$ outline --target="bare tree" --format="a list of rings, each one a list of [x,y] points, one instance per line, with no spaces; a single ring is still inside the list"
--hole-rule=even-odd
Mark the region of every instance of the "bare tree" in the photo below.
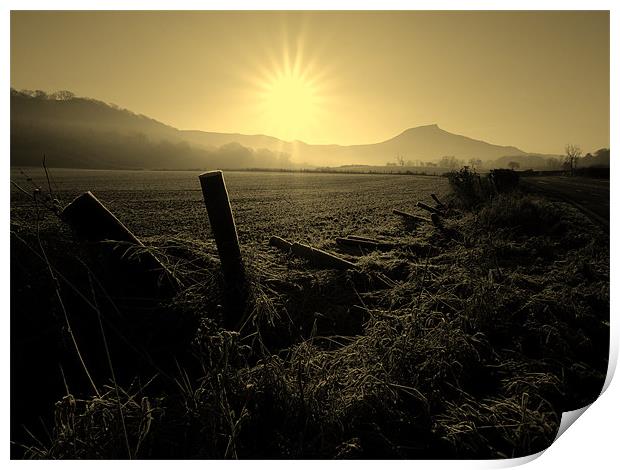
[[[397,163],[398,165],[403,166],[405,165],[405,161],[403,156],[399,154],[396,157]]]
[[[564,159],[570,171],[571,176],[574,175],[574,171],[576,167],[577,162],[582,155],[581,149],[578,145],[570,144],[565,145],[565,157]]]
[[[458,159],[454,156],[445,156],[440,159],[438,165],[441,167],[447,168],[452,170],[457,168],[457,167],[462,165],[464,163],[462,160]]]
[[[508,163],[508,167],[513,170],[519,169],[520,168],[520,164],[519,162],[511,161]]]

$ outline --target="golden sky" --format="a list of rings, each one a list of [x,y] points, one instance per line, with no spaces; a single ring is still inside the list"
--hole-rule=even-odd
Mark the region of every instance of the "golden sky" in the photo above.
[[[609,145],[609,13],[603,12],[342,12],[11,12],[11,86],[20,89],[66,90],[122,106],[182,129],[273,135],[287,140],[298,139],[310,143],[370,143],[385,140],[410,127],[435,123],[445,130],[503,145],[514,145],[526,151],[560,154],[568,141],[582,146],[585,153]]]

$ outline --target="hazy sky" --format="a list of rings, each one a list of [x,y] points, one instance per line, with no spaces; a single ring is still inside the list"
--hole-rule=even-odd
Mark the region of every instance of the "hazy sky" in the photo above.
[[[609,145],[609,16],[607,12],[13,12],[11,16],[11,86],[21,89],[68,90],[142,113],[178,128],[269,135],[315,143],[370,143],[387,139],[410,127],[434,123],[449,131],[499,144],[514,145],[531,152],[562,153],[566,142],[579,143],[585,152]]]

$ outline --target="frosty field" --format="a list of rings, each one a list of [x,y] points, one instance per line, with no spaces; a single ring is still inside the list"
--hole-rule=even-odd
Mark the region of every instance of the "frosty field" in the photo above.
[[[392,214],[392,208],[415,212],[415,203],[419,200],[431,202],[430,193],[435,193],[441,197],[448,191],[447,179],[441,177],[404,175],[351,175],[296,173],[238,172],[225,172],[225,179],[241,245],[265,245],[271,235],[290,237],[326,247],[334,242],[330,238],[351,233],[389,236],[404,235],[401,220]],[[50,169],[52,190],[63,205],[85,191],[91,191],[132,231],[142,240],[156,242],[169,237],[210,238],[209,224],[197,172],[189,171],[125,171]],[[12,188],[12,217],[22,215],[24,207],[32,211],[32,204]],[[47,192],[47,182],[44,172],[39,169],[24,169],[25,173]],[[18,169],[12,169],[12,179],[27,188],[32,188]]]
[[[83,191],[91,191],[171,269],[181,282],[181,290],[169,299],[132,294],[135,277],[121,281],[123,273],[105,269],[98,246],[82,243],[60,219],[27,196],[38,185],[37,199],[50,191],[42,170],[11,171],[21,189],[12,189],[11,242],[12,433],[24,456],[39,458],[337,458],[497,458],[523,456],[546,448],[554,439],[562,410],[580,408],[595,399],[604,380],[608,353],[609,275],[608,236],[572,206],[518,190],[486,196],[467,208],[444,177],[246,172],[224,172],[247,272],[249,299],[243,313],[226,307],[218,258],[196,172],[50,170],[52,193],[62,207]],[[356,263],[355,270],[326,269],[267,245],[272,235],[317,246]],[[427,222],[407,223],[391,212],[395,209],[428,216],[414,205],[418,200],[432,205],[431,192],[446,203],[441,228]],[[335,237],[360,235],[391,243],[391,248],[377,250],[336,245]],[[224,319],[233,313],[244,316],[238,329],[226,329]],[[68,337],[69,321],[85,363],[81,364]],[[38,416],[53,429],[47,438]],[[25,422],[41,442],[22,431]],[[51,385],[42,394],[42,377]]]

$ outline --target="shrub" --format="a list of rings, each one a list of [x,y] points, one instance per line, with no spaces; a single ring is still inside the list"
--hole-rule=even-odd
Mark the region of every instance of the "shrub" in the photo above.
[[[494,188],[497,193],[504,193],[513,191],[518,186],[519,180],[519,175],[516,171],[509,169],[494,169],[490,171],[489,178]]]
[[[488,227],[513,229],[517,232],[528,235],[536,235],[550,232],[560,221],[560,215],[558,211],[552,204],[536,198],[518,193],[502,194],[497,197],[481,210],[479,216],[481,222]]]
[[[471,169],[467,166],[465,166],[459,170],[447,173],[448,180],[455,194],[466,208],[471,208],[486,199],[490,194],[490,187],[487,181],[482,179],[475,170]]]
[[[487,178],[481,178],[479,174],[468,166],[465,166],[457,171],[453,171],[446,174],[454,193],[465,208],[470,209],[478,205],[484,201],[491,199],[493,195],[512,192],[518,187],[519,179],[519,175],[516,171],[507,169],[497,169],[491,170]]]

